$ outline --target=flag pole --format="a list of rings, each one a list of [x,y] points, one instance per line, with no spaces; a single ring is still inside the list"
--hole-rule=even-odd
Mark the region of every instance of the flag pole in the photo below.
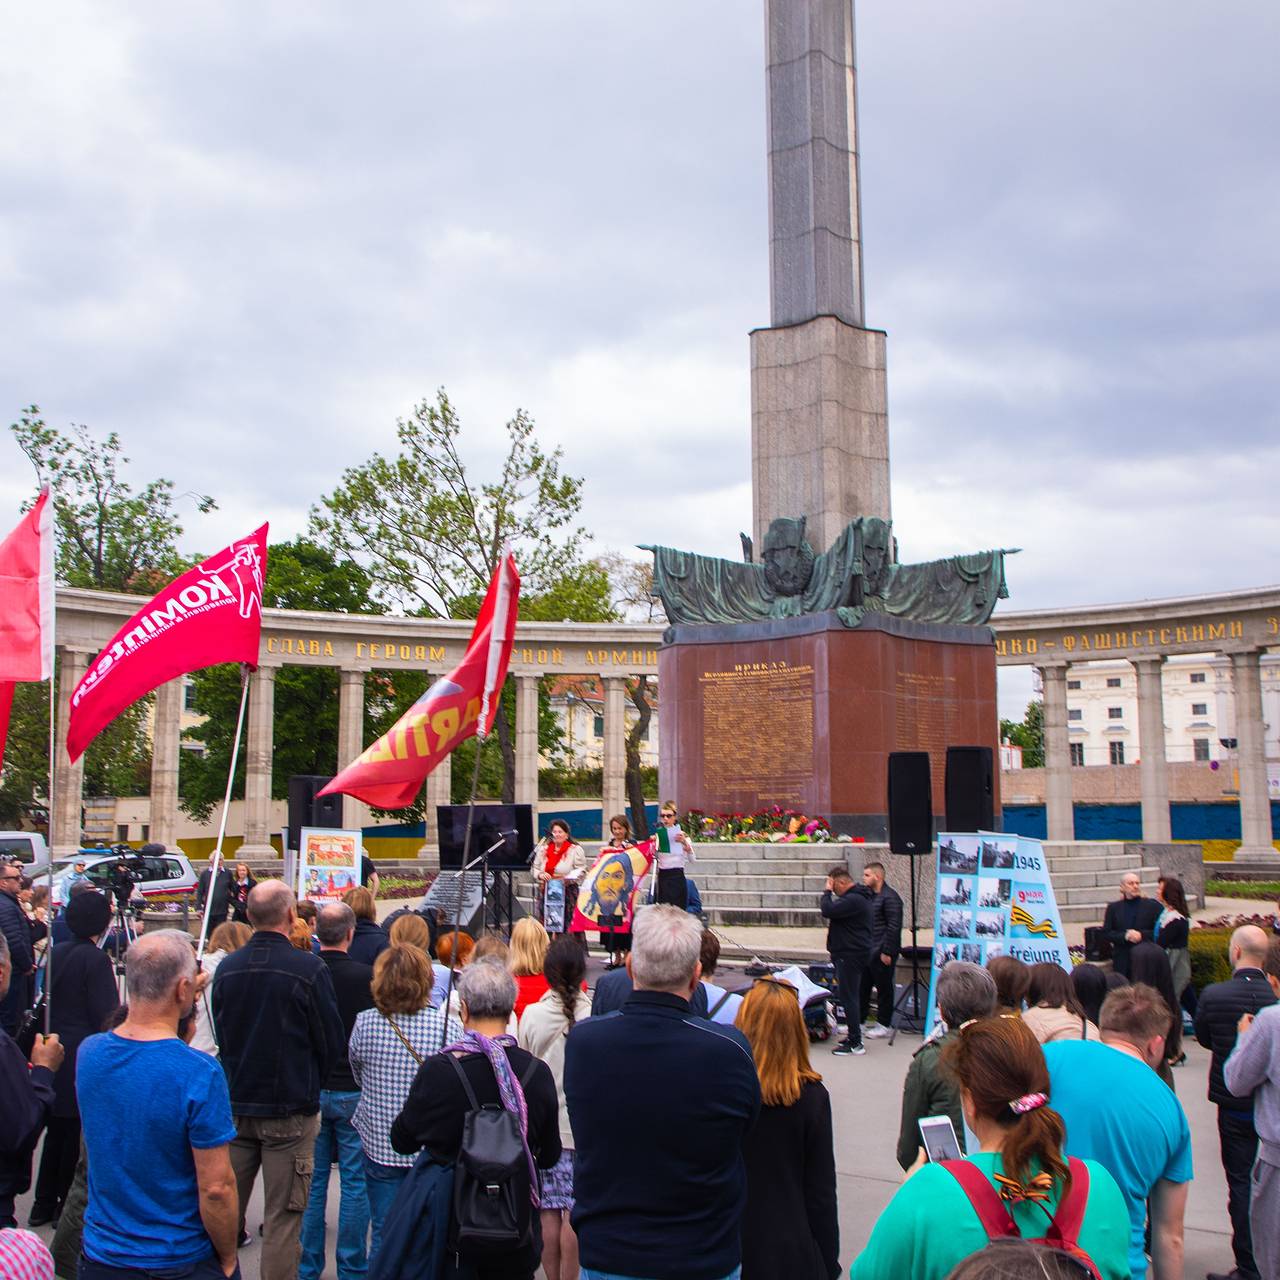
[[[46,939],[43,980],[44,1007],[44,1033],[46,1037],[51,1034],[53,928],[54,918],[54,863],[53,840],[54,816],[54,780],[56,757],[56,671],[51,667],[49,681],[49,778],[47,791],[49,844],[48,851],[48,891],[46,907]]]
[[[244,722],[249,683],[249,664],[241,664],[242,686],[237,721],[215,848],[208,867],[209,879],[197,950],[197,967],[201,963],[205,949],[215,889],[222,862],[222,850]]]

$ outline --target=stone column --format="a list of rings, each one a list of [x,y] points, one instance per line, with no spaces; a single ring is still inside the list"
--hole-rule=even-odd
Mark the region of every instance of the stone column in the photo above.
[[[340,673],[337,767],[340,771],[357,758],[364,749],[363,734],[364,693],[365,672],[343,668]],[[357,830],[370,823],[370,810],[366,804],[350,796],[343,796],[343,825],[348,829]]]
[[[604,677],[603,782],[603,816],[606,824],[611,816],[625,811],[626,803],[625,768],[625,681],[623,677]]]
[[[1276,860],[1277,852],[1272,842],[1272,826],[1265,754],[1265,737],[1262,707],[1259,650],[1231,653],[1233,689],[1235,703],[1242,844],[1236,855],[1237,859]]]
[[[1044,708],[1045,779],[1047,840],[1069,842],[1074,841],[1074,824],[1066,692],[1066,664],[1041,666]]]
[[[173,850],[177,849],[176,836],[179,790],[179,768],[183,679],[179,677],[160,686],[157,691],[154,709],[150,798],[150,840]]]
[[[276,667],[261,665],[251,674],[245,745],[246,773],[244,808],[244,840],[237,856],[249,858],[277,857],[269,841],[273,758],[274,685]]]
[[[1131,660],[1137,674],[1142,822],[1143,840],[1148,843],[1169,843],[1171,838],[1169,783],[1166,760],[1162,678],[1163,656],[1137,658]]]
[[[72,856],[81,844],[84,764],[83,754],[73,765],[69,760],[66,744],[69,727],[70,695],[86,671],[91,654],[61,647],[58,651],[58,682],[56,706],[56,744],[54,756],[54,772],[49,844],[54,857]]]
[[[515,801],[519,804],[538,804],[538,676],[520,675],[515,677],[516,683],[515,767]]]

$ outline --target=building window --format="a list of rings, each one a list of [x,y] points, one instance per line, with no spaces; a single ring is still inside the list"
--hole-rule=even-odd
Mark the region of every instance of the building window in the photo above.
[[[1069,744],[1070,756],[1070,764],[1073,766],[1084,766],[1084,744],[1080,742],[1073,742]]]
[[[1081,681],[1078,679],[1069,679],[1067,682],[1067,690],[1081,690]]]
[[[129,829],[128,824],[117,824],[117,832],[116,839],[117,843],[124,843],[128,841],[129,837]]]
[[[1192,715],[1202,717],[1207,715],[1207,703],[1193,703],[1191,709]]]
[[[141,829],[141,840],[144,844],[150,842],[150,824],[142,824]]]
[[[1108,720],[1119,720],[1123,719],[1123,707],[1108,707]]]
[[[604,721],[602,715],[595,715],[593,719],[593,735],[598,738],[602,738],[603,734]]]
[[[1206,673],[1202,672],[1194,672],[1190,674],[1190,683],[1195,684],[1202,684],[1206,683]]]
[[[1197,738],[1193,740],[1193,759],[1197,762],[1208,762],[1210,759],[1210,743],[1208,738]]]
[[[1081,721],[1083,718],[1083,711],[1079,708],[1068,708],[1068,721]]]
[[[187,683],[183,689],[183,705],[185,710],[190,711],[195,711],[196,707],[196,690],[193,683]]]
[[[1118,677],[1108,677],[1106,680],[1106,688],[1121,688],[1121,678],[1117,676]]]
[[[1110,753],[1110,763],[1113,765],[1123,765],[1125,762],[1125,757],[1124,742],[1114,741],[1109,743]]]

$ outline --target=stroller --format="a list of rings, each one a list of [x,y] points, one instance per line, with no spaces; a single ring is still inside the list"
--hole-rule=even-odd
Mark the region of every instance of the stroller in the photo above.
[[[834,1029],[835,1021],[830,1005],[834,995],[834,971],[830,976],[830,986],[826,985],[819,976],[814,973],[814,969],[830,969],[832,966],[812,965],[807,971],[798,965],[780,966],[756,962],[745,970],[749,977],[770,977],[795,987],[798,993],[807,1033],[811,1042],[827,1041]]]

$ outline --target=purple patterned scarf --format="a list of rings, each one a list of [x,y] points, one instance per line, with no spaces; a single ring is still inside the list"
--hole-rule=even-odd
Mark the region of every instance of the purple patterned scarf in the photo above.
[[[526,1099],[505,1051],[505,1046],[517,1046],[515,1038],[506,1034],[491,1038],[473,1030],[467,1030],[460,1041],[445,1047],[441,1052],[480,1053],[487,1058],[495,1074],[503,1107],[518,1118],[522,1141],[529,1166],[532,1203],[535,1209],[540,1207],[538,1172],[528,1142],[528,1112]]]

